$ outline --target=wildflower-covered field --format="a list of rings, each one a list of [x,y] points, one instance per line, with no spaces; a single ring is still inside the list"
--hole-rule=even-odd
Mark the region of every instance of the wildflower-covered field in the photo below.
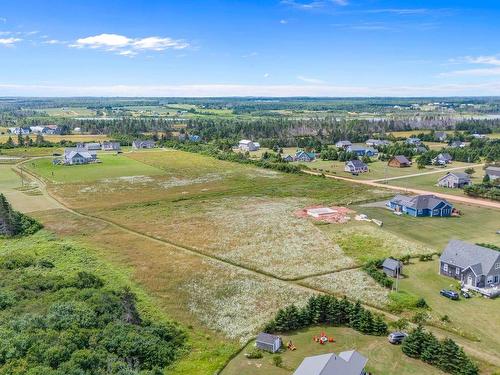
[[[366,304],[380,308],[385,308],[389,302],[388,294],[389,290],[381,286],[366,273],[360,269],[353,269],[305,279],[300,282],[302,285],[309,286],[327,293],[339,296],[346,296],[350,299],[355,300],[359,299]]]

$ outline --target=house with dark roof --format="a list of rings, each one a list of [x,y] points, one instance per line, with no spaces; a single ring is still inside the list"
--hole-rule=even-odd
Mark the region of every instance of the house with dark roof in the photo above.
[[[156,143],[155,141],[151,140],[135,140],[134,142],[133,140],[132,147],[134,149],[150,149],[155,147]]]
[[[485,170],[486,175],[488,175],[490,179],[490,181],[496,180],[496,179],[500,178],[500,167],[490,166],[491,167],[487,167]]]
[[[307,152],[302,150],[298,150],[295,155],[294,158],[294,160],[298,161],[307,162],[311,162],[315,160],[317,158],[316,157],[315,153],[311,152]]]
[[[447,134],[444,132],[435,132],[434,134],[434,138],[436,141],[443,142],[447,139]]]
[[[308,357],[305,358],[293,374],[294,375],[365,375],[366,373],[365,369],[368,359],[355,350],[341,352],[337,355],[333,353],[326,354]]]
[[[361,161],[357,159],[354,160],[346,161],[344,170],[347,172],[355,174],[361,173],[368,172],[368,166],[364,163]]]
[[[263,350],[273,353],[277,352],[281,347],[282,345],[282,341],[281,337],[274,335],[262,332],[257,337],[256,342],[255,344],[257,348]]]
[[[432,163],[438,165],[444,165],[448,164],[452,162],[452,157],[450,154],[446,153],[440,153],[433,160],[432,158]]]
[[[471,184],[471,179],[469,175],[465,173],[461,172],[448,172],[447,174],[438,179],[437,185],[441,187],[452,188],[462,188]]]
[[[282,156],[282,160],[286,162],[292,162],[294,161],[294,157],[292,155],[288,154],[284,156]]]
[[[397,156],[393,156],[388,162],[388,166],[392,167],[401,168],[406,167],[410,167],[412,163],[411,162],[410,160],[403,155],[395,155]]]
[[[439,274],[453,278],[461,281],[464,285],[469,286],[483,288],[500,284],[500,252],[495,250],[458,240],[450,240],[440,257],[440,263]]]
[[[446,200],[430,194],[431,195],[420,195],[411,197],[402,195],[397,195],[388,202],[387,206],[396,212],[404,213],[416,217],[446,217],[451,216],[453,208],[452,204],[447,201]]]
[[[402,274],[403,264],[401,261],[396,260],[392,258],[386,258],[382,264],[382,269],[384,273],[388,276],[396,278]]]
[[[347,151],[353,153],[358,156],[366,156],[370,157],[374,156],[378,154],[377,150],[371,147],[362,146],[356,145],[352,145],[348,147],[347,146]]]
[[[421,144],[421,140],[418,138],[414,137],[410,137],[406,139],[406,143],[410,145],[414,145],[417,146]]]
[[[453,148],[461,148],[465,147],[465,143],[461,141],[457,140],[452,142],[451,141],[450,147]]]
[[[352,145],[352,143],[350,141],[346,140],[341,140],[337,142],[336,142],[335,146],[338,148],[346,149]]]

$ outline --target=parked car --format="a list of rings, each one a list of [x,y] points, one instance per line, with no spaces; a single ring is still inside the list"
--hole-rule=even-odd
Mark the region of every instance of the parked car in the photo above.
[[[406,333],[402,332],[391,332],[388,337],[388,341],[392,344],[400,344],[405,340],[408,335]]]
[[[444,289],[440,291],[440,294],[445,297],[454,300],[458,300],[459,298],[459,294],[456,292],[450,290],[446,290]]]

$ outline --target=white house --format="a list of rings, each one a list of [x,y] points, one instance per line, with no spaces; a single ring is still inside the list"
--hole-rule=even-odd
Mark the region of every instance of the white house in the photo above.
[[[368,167],[366,164],[359,160],[352,160],[345,163],[345,169],[344,167],[345,172],[353,173],[354,174],[359,173],[363,173],[368,171]]]
[[[77,148],[66,148],[64,151],[64,161],[63,159],[64,164],[69,165],[87,164],[93,162],[97,160],[96,152],[92,151],[89,151],[85,149]]]
[[[244,139],[245,140],[240,140],[238,147],[243,151],[256,151],[260,148],[260,144],[256,142],[254,142],[250,140],[246,140]]]
[[[346,149],[351,146],[352,146],[352,143],[350,141],[346,140],[340,140],[334,145],[338,148],[341,148]]]

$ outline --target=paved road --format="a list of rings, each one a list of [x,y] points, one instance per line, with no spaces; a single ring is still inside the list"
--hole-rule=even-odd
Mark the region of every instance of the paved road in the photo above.
[[[335,179],[361,184],[403,192],[417,194],[433,194],[450,201],[481,206],[492,208],[500,209],[500,202],[493,201],[477,198],[439,193],[419,189],[409,188],[380,183],[373,180],[355,180],[350,178],[326,174],[323,173],[325,177]],[[302,170],[303,173],[317,176],[322,175],[322,173],[306,170]]]
[[[434,174],[464,169],[478,167],[482,167],[485,165],[483,164],[476,164],[465,167],[464,166],[460,167],[446,168],[445,170],[441,169],[435,170],[428,172],[417,173],[408,175],[400,176],[386,178],[371,180],[368,181],[375,182],[387,181],[391,180],[402,179],[412,177],[416,177],[425,175]]]

